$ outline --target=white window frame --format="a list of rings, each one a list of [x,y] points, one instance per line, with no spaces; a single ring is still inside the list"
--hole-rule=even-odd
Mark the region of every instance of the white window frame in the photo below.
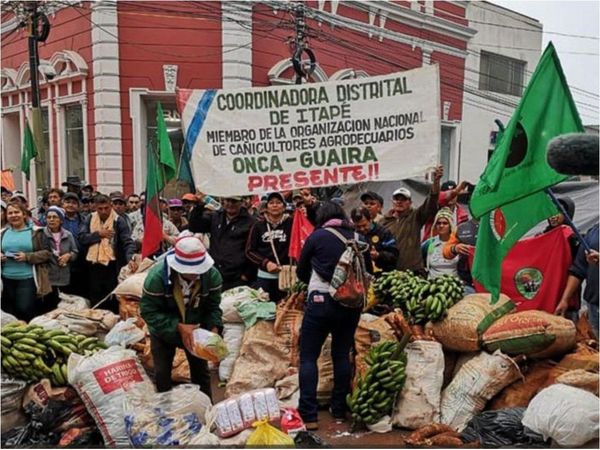
[[[87,96],[85,91],[77,94],[64,96],[60,97],[56,97],[55,105],[57,118],[58,141],[59,169],[59,180],[66,180],[67,174],[66,121],[66,116],[65,107],[76,104],[80,104],[82,109],[83,144],[84,156],[84,171],[85,181],[89,182],[90,177],[88,139]],[[72,92],[72,87],[68,86],[68,92]]]

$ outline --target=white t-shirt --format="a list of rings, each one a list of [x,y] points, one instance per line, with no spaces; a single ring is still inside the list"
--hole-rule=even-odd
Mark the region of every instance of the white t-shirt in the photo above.
[[[459,258],[457,256],[452,259],[447,259],[443,256],[442,249],[445,242],[440,240],[439,236],[435,236],[430,240],[427,251],[427,265],[429,272],[429,278],[433,279],[443,275],[448,274],[458,276],[457,267]]]

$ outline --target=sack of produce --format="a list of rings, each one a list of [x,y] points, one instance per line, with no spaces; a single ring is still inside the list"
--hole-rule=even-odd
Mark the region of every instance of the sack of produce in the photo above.
[[[497,350],[493,355],[483,352],[463,365],[451,383],[443,390],[441,405],[441,422],[450,426],[457,431],[461,432],[473,417],[484,409],[486,402],[507,386],[522,377],[519,366],[510,358]]]
[[[245,327],[243,323],[229,323],[225,322],[223,326],[223,339],[229,352],[229,354],[219,363],[219,379],[222,381],[227,381],[230,377],[236,360],[239,354],[245,330]]]
[[[594,394],[594,395],[598,396],[599,390],[599,374],[590,372],[580,369],[567,372],[556,379],[556,382],[559,383],[583,389]]]
[[[493,410],[522,407],[527,407],[530,401],[544,385],[548,377],[554,366],[554,364],[548,360],[539,360],[537,361],[529,362],[527,366],[527,370],[523,370],[524,378],[513,383],[506,387],[489,402],[488,409]]]
[[[573,322],[561,316],[550,314],[544,311],[528,310],[504,316],[492,324],[484,333],[482,337],[484,347],[491,352],[499,349],[503,352],[510,355],[523,354],[535,358],[545,358],[562,356],[576,346],[576,329]]]
[[[108,333],[105,338],[105,342],[108,346],[117,345],[126,346],[134,344],[144,339],[145,337],[145,332],[135,325],[136,319],[134,318],[130,318],[126,320],[118,322]]]
[[[243,321],[236,307],[236,306],[245,301],[268,301],[268,296],[261,290],[256,290],[246,286],[240,286],[227,290],[222,293],[220,306],[223,312],[222,317],[224,323],[243,323]]]
[[[546,439],[551,438],[562,447],[574,448],[583,446],[587,442],[599,438],[599,398],[585,390],[561,384],[555,384],[543,390],[533,398],[524,415],[522,422],[524,426],[541,435]]]
[[[9,378],[3,375],[1,381],[1,429],[2,434],[13,428],[24,425],[26,422],[26,418],[23,413],[22,406],[22,401],[27,385],[25,381]]]
[[[123,281],[118,284],[114,291],[114,294],[120,296],[129,296],[138,298],[138,299],[142,297],[143,291],[143,286],[146,278],[148,274],[148,271],[144,271],[146,272],[136,273],[127,277]]]
[[[322,347],[321,353],[317,361],[318,372],[319,376],[317,388],[317,402],[321,405],[329,405],[334,384],[333,363],[331,355],[331,336],[328,336]]]
[[[86,406],[87,410],[94,419],[107,447],[125,447],[131,445],[125,428],[124,413],[125,388],[130,389],[137,384],[146,384],[146,390],[154,391],[154,387],[138,360],[134,351],[115,346],[86,357],[76,354],[71,355],[68,362],[68,381],[74,387]]]
[[[405,351],[407,356],[406,371],[406,381],[396,403],[395,412],[392,418],[392,424],[403,428],[416,429],[432,423],[439,422],[441,395],[444,371],[444,356],[441,344],[431,341],[416,341],[408,344]]]
[[[124,419],[126,431],[132,446],[136,447],[159,446],[188,446],[191,440],[201,429],[207,421],[206,416],[212,405],[209,397],[199,390],[198,386],[190,384],[178,385],[169,391],[161,393],[155,393],[153,387],[143,383],[139,383],[125,392],[124,407]]]
[[[243,393],[249,390],[274,386],[276,381],[284,377],[291,364],[289,350],[280,344],[278,338],[273,329],[273,322],[261,320],[245,331],[239,355],[226,388],[225,397]]]
[[[428,322],[427,328],[442,345],[446,349],[463,352],[471,352],[480,350],[480,339],[482,335],[495,321],[515,308],[515,306],[507,296],[501,294],[497,303],[491,304],[491,294],[472,294],[466,296],[453,306],[448,309],[446,317],[438,322]]]

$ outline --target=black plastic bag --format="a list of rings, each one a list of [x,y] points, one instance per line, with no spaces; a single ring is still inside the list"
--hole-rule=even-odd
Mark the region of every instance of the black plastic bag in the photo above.
[[[294,438],[294,442],[297,448],[329,448],[330,446],[326,443],[317,435],[309,431],[299,431]]]
[[[29,423],[25,426],[14,429],[2,436],[2,445],[6,447],[55,447],[59,442],[61,433],[55,432],[56,428],[71,414],[72,407],[64,402],[50,400],[46,406],[42,407],[34,403],[27,404],[24,410],[29,419]]]
[[[486,411],[479,414],[470,421],[461,435],[461,439],[465,442],[479,441],[481,447],[502,447],[509,446],[513,447],[542,448],[550,447],[550,442],[545,442],[542,436],[526,428],[522,424],[522,419],[525,412],[526,408],[520,407],[518,408],[509,408],[500,410]]]

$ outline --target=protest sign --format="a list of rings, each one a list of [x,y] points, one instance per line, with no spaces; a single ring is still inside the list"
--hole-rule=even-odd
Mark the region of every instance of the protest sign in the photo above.
[[[439,77],[437,66],[427,66],[404,72],[367,78],[319,83],[258,88],[211,90],[177,89],[177,100],[182,119],[191,166],[196,185],[200,191],[219,196],[253,194],[275,191],[376,181],[396,180],[423,175],[438,162],[441,126],[440,119]]]

